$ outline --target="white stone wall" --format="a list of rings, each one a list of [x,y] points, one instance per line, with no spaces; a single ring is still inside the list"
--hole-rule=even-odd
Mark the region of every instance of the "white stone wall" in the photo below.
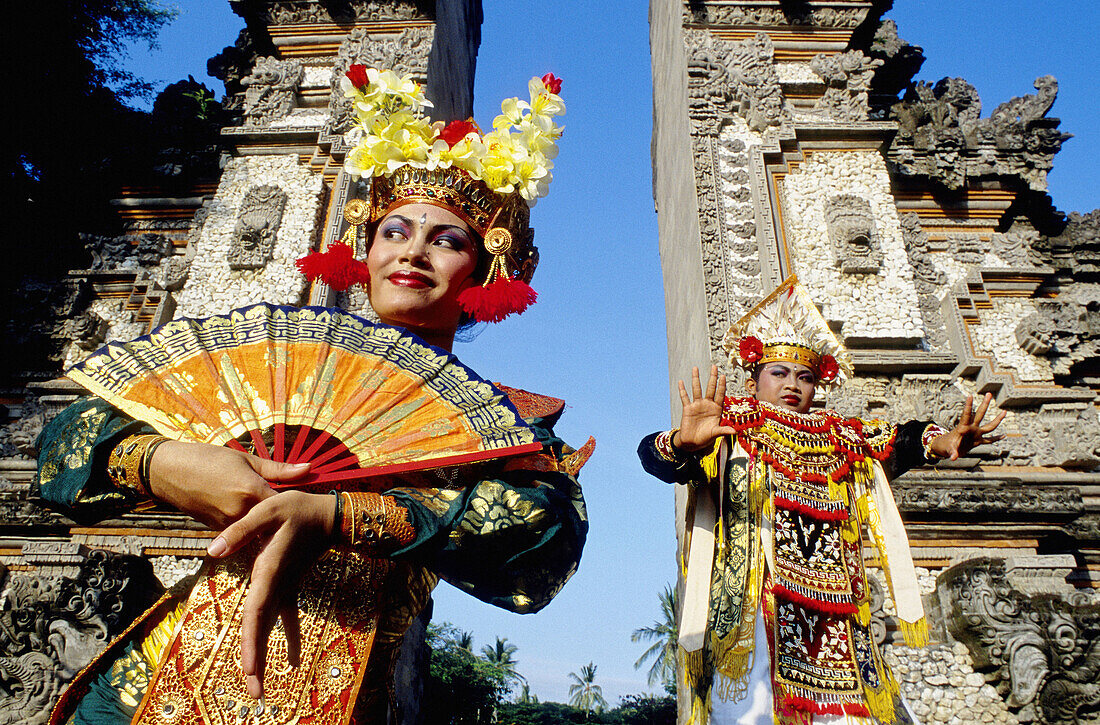
[[[784,84],[793,83],[807,83],[820,84],[822,80],[810,67],[809,62],[777,62],[775,65],[777,74],[780,82]]]
[[[201,566],[203,559],[171,556],[149,557],[155,575],[166,588],[170,588],[185,577],[195,574]]]
[[[1012,370],[1021,382],[1054,384],[1053,372],[1048,359],[1027,352],[1021,348],[1015,337],[1015,328],[1021,321],[1037,311],[1038,307],[1036,300],[1022,298],[994,299],[992,309],[982,309],[979,313],[980,323],[968,326],[975,351],[990,355],[997,363],[996,368]]]
[[[237,157],[228,161],[200,234],[187,282],[177,296],[176,317],[204,317],[262,301],[277,304],[299,304],[306,288],[306,280],[295,267],[296,260],[309,252],[316,240],[324,195],[322,177],[299,163],[297,155]],[[277,234],[271,261],[261,270],[231,270],[227,259],[241,202],[249,188],[264,185],[277,185],[288,197]]]
[[[781,206],[787,241],[800,279],[823,309],[824,316],[831,321],[844,322],[843,335],[887,339],[921,339],[924,332],[912,270],[905,250],[896,209],[890,191],[890,182],[884,159],[876,150],[843,152],[817,152],[784,178],[780,183]],[[840,271],[826,228],[825,207],[827,199],[844,194],[858,195],[870,203],[883,256],[882,269],[876,274],[845,274]]]
[[[1018,720],[1007,708],[1004,701],[992,685],[987,684],[983,675],[974,671],[972,660],[965,645],[957,642],[949,644],[936,644],[921,649],[902,646],[886,646],[882,655],[898,681],[902,697],[921,724],[976,725],[988,723],[1015,724]]]
[[[145,325],[134,321],[132,312],[123,309],[125,305],[126,299],[115,298],[113,299],[98,299],[91,302],[89,306],[89,312],[96,314],[109,324],[102,344],[114,341],[126,341],[131,340],[145,333]],[[66,368],[81,361],[93,351],[84,350],[75,343],[70,343],[66,352],[64,367]]]

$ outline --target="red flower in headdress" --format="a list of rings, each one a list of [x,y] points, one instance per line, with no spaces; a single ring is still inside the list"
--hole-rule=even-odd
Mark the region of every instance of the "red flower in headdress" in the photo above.
[[[470,132],[480,133],[480,130],[476,123],[469,119],[465,120],[455,120],[448,123],[439,133],[439,138],[447,142],[448,147],[452,147],[467,136]]]
[[[348,69],[345,74],[354,87],[361,88],[369,84],[369,80],[367,76],[367,66],[360,64],[353,64]]]
[[[546,73],[541,79],[547,90],[554,94],[559,94],[562,86],[562,79],[556,77],[551,73]]]
[[[763,346],[761,340],[753,336],[742,337],[739,343],[739,352],[741,359],[747,363],[754,363],[760,360],[763,356]]]
[[[821,359],[818,366],[819,375],[819,379],[824,382],[833,382],[837,377],[839,373],[839,367],[835,358],[831,355],[826,354]]]

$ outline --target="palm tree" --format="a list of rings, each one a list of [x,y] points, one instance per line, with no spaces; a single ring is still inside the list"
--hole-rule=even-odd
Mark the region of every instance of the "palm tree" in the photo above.
[[[516,704],[539,704],[538,696],[531,693],[529,683],[528,685],[525,681],[520,692],[516,699]]]
[[[473,641],[473,633],[461,630],[456,630],[450,637],[452,643],[455,647],[472,653]]]
[[[496,637],[495,646],[485,645],[482,649],[482,655],[486,661],[498,668],[507,680],[511,682],[524,682],[525,678],[516,670],[517,662],[514,657],[518,647],[508,642],[507,638]]]
[[[642,654],[634,664],[635,669],[640,669],[647,660],[654,658],[648,673],[647,682],[650,686],[657,682],[663,683],[667,688],[675,686],[678,629],[676,621],[676,612],[678,608],[678,597],[675,589],[671,584],[667,584],[659,596],[661,618],[650,625],[635,630],[630,637],[633,642],[645,641],[653,642]]]
[[[608,704],[602,693],[602,687],[594,683],[597,667],[592,662],[582,667],[579,675],[571,672],[569,676],[574,684],[570,685],[569,692],[570,698],[569,705],[585,710],[586,716],[593,710],[602,711]]]

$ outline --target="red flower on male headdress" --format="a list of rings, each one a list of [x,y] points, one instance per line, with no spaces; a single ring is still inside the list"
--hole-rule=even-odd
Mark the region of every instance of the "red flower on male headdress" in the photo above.
[[[831,355],[826,354],[821,359],[818,366],[819,379],[824,382],[833,382],[837,377],[839,373],[839,367],[835,358]]]
[[[472,119],[465,120],[455,120],[448,123],[439,133],[439,138],[447,142],[448,147],[452,147],[463,139],[471,132],[480,133],[480,129]]]
[[[554,94],[559,94],[562,86],[562,79],[556,77],[551,73],[546,73],[541,79],[547,90]]]
[[[348,69],[345,74],[355,88],[361,88],[369,84],[369,80],[367,74],[367,66],[360,64],[352,64]]]
[[[761,340],[753,336],[744,336],[739,343],[739,352],[741,359],[747,363],[755,363],[763,357],[763,346]]]

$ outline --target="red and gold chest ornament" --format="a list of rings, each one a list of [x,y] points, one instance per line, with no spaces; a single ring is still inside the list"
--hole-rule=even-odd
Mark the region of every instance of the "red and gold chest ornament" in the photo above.
[[[351,147],[343,166],[350,177],[371,179],[369,199],[352,199],[345,205],[344,217],[349,227],[340,241],[297,261],[302,273],[339,291],[370,281],[366,265],[355,257],[360,225],[376,222],[403,205],[421,203],[442,207],[456,214],[480,236],[489,261],[484,283],[465,290],[458,300],[463,309],[476,321],[495,322],[522,312],[538,298],[529,284],[539,259],[529,222],[529,210],[548,190],[562,128],[553,120],[566,112],[559,94],[562,81],[550,74],[529,81],[530,102],[506,98],[490,132],[483,132],[471,119],[432,123],[423,110],[432,106],[419,83],[390,71],[352,65],[340,81],[344,95],[351,99],[356,123],[344,138]]]
[[[814,371],[818,384],[839,385],[854,373],[850,356],[829,327],[827,322],[795,275],[791,275],[781,285],[730,328],[724,339],[724,347],[731,363],[751,373],[757,368],[771,362],[790,362],[804,365]]]

